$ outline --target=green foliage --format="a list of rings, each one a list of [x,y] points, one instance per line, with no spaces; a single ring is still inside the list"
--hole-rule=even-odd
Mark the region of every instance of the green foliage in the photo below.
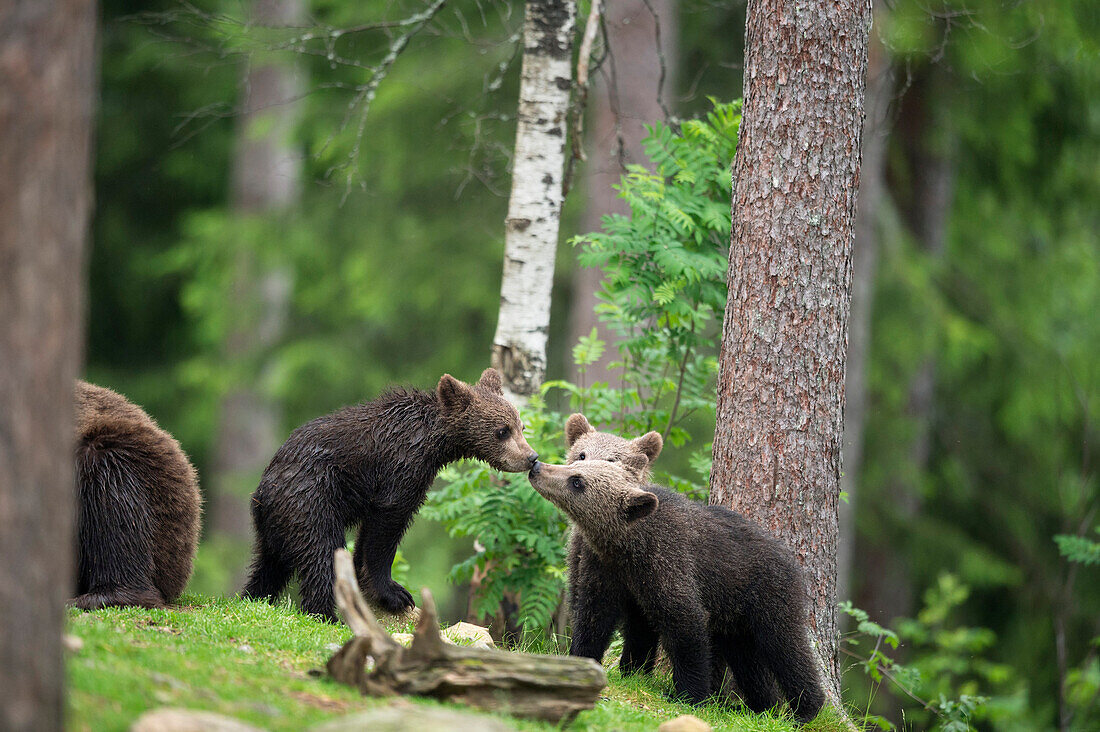
[[[519,615],[526,629],[546,629],[560,600],[564,584],[566,522],[555,507],[532,490],[525,474],[500,474],[479,462],[471,461],[448,467],[440,476],[443,487],[433,493],[420,515],[442,523],[454,537],[475,537],[479,551],[453,568],[450,577],[456,583],[468,582],[477,570],[481,578],[475,606],[479,614],[493,616],[500,606],[506,592],[518,593]],[[562,455],[562,422],[559,415],[546,411],[542,398],[534,398],[524,411],[525,437],[533,449],[547,462],[560,462]]]
[[[1053,538],[1058,546],[1059,552],[1070,561],[1088,565],[1100,564],[1100,542],[1091,540],[1084,536],[1058,535]],[[1096,528],[1097,533],[1100,533],[1100,528]]]
[[[604,231],[577,238],[574,243],[583,248],[581,263],[603,269],[598,314],[618,337],[619,359],[611,367],[620,374],[620,386],[585,382],[586,369],[600,359],[607,345],[595,333],[581,337],[572,352],[581,382],[548,381],[524,409],[527,440],[545,462],[560,462],[563,456],[563,415],[547,409],[547,396],[553,389],[568,395],[570,408],[582,411],[596,425],[611,425],[625,436],[660,428],[675,446],[691,440],[681,421],[696,410],[713,414],[718,326],[724,309],[729,233],[730,167],[735,149],[740,104],[717,104],[705,118],[683,122],[677,130],[658,122],[643,143],[656,172],[633,166],[616,189],[631,208],[631,216],[605,216]],[[567,524],[555,507],[532,491],[525,475],[500,475],[480,464],[470,463],[446,470],[440,477],[445,487],[433,493],[422,514],[445,524],[452,536],[477,538],[478,552],[454,568],[451,578],[460,583],[480,574],[477,611],[494,616],[506,592],[518,597],[518,615],[527,631],[547,630],[564,589]],[[691,465],[705,483],[710,470],[708,448],[692,454]],[[690,494],[706,492],[695,482],[668,475],[667,483]]]
[[[713,413],[713,380],[717,370],[717,343],[725,304],[730,228],[729,203],[731,196],[730,172],[740,120],[740,103],[715,104],[703,119],[683,121],[677,130],[659,122],[651,127],[642,144],[655,169],[652,173],[642,166],[630,166],[617,187],[631,214],[604,216],[602,231],[574,238],[574,246],[581,247],[580,263],[604,271],[596,312],[616,337],[620,359],[611,365],[620,376],[619,385],[595,384],[587,387],[558,382],[553,384],[570,394],[572,408],[584,411],[594,424],[614,424],[623,435],[658,429],[677,447],[691,439],[682,427],[684,419],[696,412]]]
[[[916,618],[898,620],[896,632],[871,621],[867,613],[848,602],[841,603],[840,610],[856,622],[856,631],[845,637],[844,653],[855,660],[846,670],[861,669],[870,680],[868,709],[880,685],[885,682],[901,693],[904,719],[921,727],[953,732],[970,729],[971,720],[1004,721],[1019,711],[1016,676],[1011,667],[991,661],[986,657],[995,647],[995,636],[989,629],[955,625],[954,617],[969,595],[969,591],[953,574],[942,574],[935,585],[925,593],[923,607]],[[895,729],[894,724],[884,717],[867,713],[867,721],[883,729]],[[1002,698],[994,699],[983,692],[1004,691]]]

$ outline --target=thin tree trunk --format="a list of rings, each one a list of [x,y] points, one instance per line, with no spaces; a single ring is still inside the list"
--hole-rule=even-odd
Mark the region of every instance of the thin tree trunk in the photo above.
[[[505,227],[505,248],[499,317],[492,350],[492,365],[501,371],[506,395],[520,404],[539,390],[545,374],[551,291],[560,220],[567,120],[572,82],[572,48],[576,8],[572,0],[527,0],[523,36],[524,49],[512,175],[513,181]]]
[[[719,370],[711,502],[731,507],[759,522],[792,549],[803,564],[811,603],[811,629],[820,653],[830,702],[840,705],[835,586],[844,373],[851,288],[851,254],[859,173],[868,36],[871,18],[871,0],[804,3],[793,9],[780,0],[749,0],[747,17],[744,109],[733,175],[732,229],[729,286]]]
[[[66,601],[73,591],[74,515],[73,451],[74,439],[73,387],[82,360],[85,240],[91,205],[90,160],[96,58],[94,54],[97,10],[95,0],[6,0],[0,9],[0,212],[0,552],[0,730],[60,730],[64,722],[64,674],[61,642]]]
[[[675,0],[622,0],[607,3],[604,20],[607,31],[608,56],[603,63],[590,99],[589,153],[585,173],[587,204],[581,222],[581,231],[588,232],[600,230],[602,216],[614,213],[625,214],[629,211],[613,189],[628,164],[644,164],[646,159],[640,142],[646,133],[644,127],[664,118],[664,109],[673,93],[677,62],[677,32]],[[610,344],[613,337],[600,326],[594,309],[598,302],[596,297],[603,270],[577,266],[573,278],[573,291],[570,315],[570,344],[596,328],[601,338]],[[617,356],[614,348],[608,348],[600,361],[587,368],[584,378],[587,384],[609,380],[608,364]],[[568,365],[574,375],[571,351],[567,351]],[[662,42],[659,49],[656,44],[658,36]]]
[[[904,217],[927,257],[927,265],[935,268],[944,255],[947,229],[954,189],[955,164],[953,131],[943,116],[942,96],[946,91],[946,72],[937,67],[928,70],[914,82],[904,103],[898,126],[898,135],[913,174],[913,189],[908,195],[898,196],[911,202]],[[908,386],[907,416],[913,427],[906,465],[896,466],[887,488],[897,512],[897,525],[909,525],[919,518],[922,504],[920,478],[928,469],[931,454],[935,403],[936,359],[934,353],[926,353]],[[891,545],[870,547],[861,553],[862,575],[867,585],[861,603],[873,615],[888,622],[898,617],[912,615],[916,610],[914,582],[905,549]]]
[[[280,442],[280,411],[277,403],[256,384],[265,353],[277,342],[284,329],[291,286],[290,275],[284,270],[261,265],[255,252],[243,250],[238,253],[231,305],[236,320],[225,345],[225,356],[230,363],[244,363],[251,372],[246,382],[235,384],[222,400],[215,457],[211,479],[210,528],[214,536],[236,542],[247,542],[250,524],[247,498]],[[232,183],[232,211],[241,217],[268,216],[292,209],[301,197],[302,156],[292,143],[299,108],[293,102],[303,89],[301,71],[289,62],[255,56],[246,71],[242,95],[244,111],[239,120]],[[251,23],[263,26],[300,25],[305,15],[302,0],[253,0]]]
[[[875,278],[879,248],[878,233],[879,206],[883,194],[886,152],[890,131],[888,114],[894,91],[894,76],[888,52],[882,42],[882,24],[887,21],[888,9],[879,1],[874,12],[874,28],[869,50],[860,188],[858,193],[853,254],[853,278],[845,386],[844,428],[841,459],[842,471],[840,486],[847,499],[839,504],[839,537],[837,571],[837,598],[850,600],[856,530],[855,522],[863,449],[863,436],[866,414],[868,374]]]

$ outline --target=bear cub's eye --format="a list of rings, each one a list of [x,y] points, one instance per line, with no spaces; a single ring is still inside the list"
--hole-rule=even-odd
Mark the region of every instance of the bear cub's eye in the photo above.
[[[572,476],[569,480],[569,485],[572,489],[577,490],[582,490],[584,487],[584,481],[581,477],[577,476]]]
[[[583,452],[581,452],[577,457],[576,459],[579,460],[585,460],[585,453]]]
[[[502,440],[506,439],[510,436],[511,432],[509,427],[505,426],[497,429],[495,435],[498,440]]]

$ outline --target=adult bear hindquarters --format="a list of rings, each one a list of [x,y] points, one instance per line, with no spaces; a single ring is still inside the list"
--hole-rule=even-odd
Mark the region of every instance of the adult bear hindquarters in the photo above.
[[[78,380],[75,387],[76,437],[75,469],[77,501],[77,595],[70,604],[88,610],[111,606],[161,607],[178,599],[190,576],[199,534],[201,503],[195,472],[176,440],[161,428],[139,407],[110,390]]]
[[[806,595],[798,564],[782,544],[746,518],[723,507],[700,505],[664,488],[645,484],[639,477],[647,464],[645,456],[627,455],[619,463],[588,459],[561,466],[536,464],[530,473],[531,486],[567,514],[590,550],[571,581],[581,593],[597,589],[583,574],[599,573],[598,600],[580,600],[584,613],[574,612],[572,654],[602,660],[616,626],[624,625],[624,648],[620,666],[624,673],[650,668],[659,641],[670,656],[676,693],[701,704],[712,692],[712,656],[721,655],[728,664],[747,707],[759,713],[778,704],[777,686],[801,722],[814,718],[825,701],[806,631]]]
[[[519,413],[502,395],[499,373],[487,368],[476,385],[468,385],[445,374],[434,391],[394,390],[373,401],[345,408],[299,427],[276,452],[251,500],[256,539],[253,564],[244,596],[274,600],[297,573],[303,611],[334,620],[333,552],[344,545],[348,527],[359,527],[353,556],[362,589],[385,610],[398,613],[414,605],[411,594],[391,578],[391,567],[399,543],[440,468],[460,458],[480,458],[501,471],[526,472],[538,457],[524,440]]]

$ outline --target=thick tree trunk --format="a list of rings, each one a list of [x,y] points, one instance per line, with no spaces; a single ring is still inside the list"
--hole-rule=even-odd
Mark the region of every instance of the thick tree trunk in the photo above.
[[[766,527],[796,553],[804,567],[812,609],[810,621],[826,673],[825,684],[833,704],[839,703],[835,582],[844,374],[851,286],[851,251],[859,173],[868,34],[871,18],[871,0],[805,3],[794,8],[779,0],[750,0],[747,14],[744,110],[734,168],[733,218],[728,297],[720,362],[711,502],[732,507]]]
[[[291,144],[298,119],[298,107],[292,103],[304,88],[300,70],[289,62],[256,57],[251,60],[243,84],[243,111],[238,126],[232,185],[232,210],[242,217],[277,214],[295,206],[301,196],[302,154]],[[248,496],[280,442],[280,411],[277,404],[256,384],[256,372],[244,383],[235,384],[222,400],[214,464],[211,478],[210,529],[215,536],[237,542],[247,542],[249,534]],[[262,371],[264,354],[277,342],[284,328],[291,284],[287,271],[260,265],[254,252],[240,251],[237,258],[233,299],[229,305],[236,315],[224,349],[228,361],[248,364],[249,370]],[[304,17],[303,0],[253,0],[251,23],[263,26],[300,25]]]
[[[95,0],[8,0],[0,5],[0,207],[0,547],[0,730],[53,730],[63,728],[63,663],[61,642],[65,602],[72,592],[74,490],[73,465],[74,434],[73,389],[82,358],[85,238],[91,205],[90,158],[96,58],[94,53],[97,11]]]
[[[839,505],[839,537],[837,569],[837,597],[842,600],[852,599],[851,581],[856,535],[855,522],[860,472],[862,461],[873,304],[879,244],[877,227],[884,184],[886,152],[890,131],[888,115],[894,92],[894,75],[888,52],[882,42],[882,27],[889,13],[883,2],[878,2],[874,14],[874,28],[869,50],[863,135],[863,153],[853,249],[853,277],[845,385],[844,425],[843,429],[841,490],[848,498]]]
[[[492,365],[502,373],[506,396],[520,404],[539,390],[545,374],[551,291],[560,220],[567,119],[572,83],[572,47],[576,8],[573,0],[527,0],[523,39],[524,46],[511,193],[506,221],[505,247],[499,316],[492,352]]]
[[[644,164],[646,160],[641,144],[646,126],[664,118],[662,103],[666,106],[674,88],[677,54],[675,43],[677,36],[675,0],[618,0],[607,4],[604,21],[607,30],[608,56],[603,63],[590,96],[588,160],[585,169],[586,208],[581,221],[581,231],[588,232],[600,230],[602,216],[614,213],[625,214],[629,211],[614,189],[627,164]],[[610,344],[613,336],[601,327],[594,309],[598,302],[596,297],[603,270],[577,266],[573,278],[573,291],[570,315],[570,344],[597,328],[601,338]],[[600,362],[588,367],[584,378],[588,384],[609,379],[608,364],[617,357],[615,348],[608,348]],[[568,366],[576,378],[570,350]],[[658,36],[662,42],[659,49],[656,43]]]

